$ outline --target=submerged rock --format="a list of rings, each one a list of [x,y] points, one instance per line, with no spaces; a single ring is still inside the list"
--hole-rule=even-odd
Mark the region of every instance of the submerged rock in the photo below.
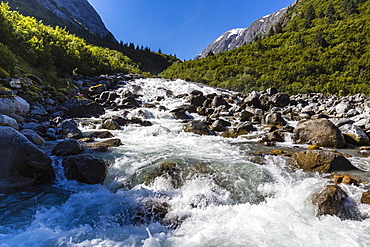
[[[53,180],[54,176],[54,172],[52,167],[50,158],[45,153],[39,149],[24,136],[12,128],[8,127],[0,127],[0,158],[1,156],[0,167],[1,171],[0,176],[0,188],[8,188],[26,186],[34,184],[49,182]]]
[[[324,118],[309,120],[299,122],[296,128],[293,133],[293,137],[292,138],[294,143],[301,144],[305,144],[316,145],[324,147],[343,148],[346,144],[345,140],[340,130],[329,120]]]
[[[316,150],[307,150],[305,151],[297,152],[292,155],[291,160],[291,164],[296,167],[305,171],[314,172],[326,172],[341,171],[358,169],[352,165],[350,161],[341,154],[332,151]]]

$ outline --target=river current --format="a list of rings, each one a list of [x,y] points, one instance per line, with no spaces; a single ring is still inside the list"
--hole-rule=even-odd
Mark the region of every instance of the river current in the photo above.
[[[114,247],[133,246],[249,246],[253,247],[300,246],[370,246],[370,218],[361,221],[342,220],[335,216],[316,216],[316,208],[312,201],[312,196],[330,182],[317,173],[307,173],[289,168],[286,157],[267,155],[261,157],[250,154],[258,148],[257,144],[242,138],[233,139],[214,136],[202,136],[182,131],[182,120],[175,120],[169,111],[161,111],[156,108],[140,108],[129,112],[129,117],[138,116],[154,123],[147,127],[132,125],[111,132],[125,144],[112,149],[107,153],[101,154],[110,164],[107,178],[103,185],[88,185],[65,179],[57,157],[53,157],[57,178],[53,184],[4,193],[0,192],[0,247],[31,246],[54,246],[67,247],[110,246]],[[167,97],[170,89],[176,95],[200,90],[205,94],[213,93],[222,94],[216,89],[180,80],[172,81],[157,79],[142,79],[127,83],[125,88],[136,90],[143,102],[152,102],[153,97],[164,96],[160,104],[172,111],[186,102],[185,98]],[[357,204],[360,213],[365,217],[370,215],[370,205],[358,203],[364,188],[342,184],[341,186]],[[163,161],[177,163],[177,179],[166,176],[150,176]],[[360,164],[370,164],[369,158],[354,158],[353,162]],[[87,124],[80,128],[86,133],[94,130]],[[109,116],[120,114],[112,111],[105,114]],[[195,119],[202,117],[192,114]]]

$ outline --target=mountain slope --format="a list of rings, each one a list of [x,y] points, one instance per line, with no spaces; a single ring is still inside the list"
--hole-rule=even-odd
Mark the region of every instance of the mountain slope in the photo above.
[[[232,29],[224,33],[220,36],[202,51],[195,59],[199,59],[204,58],[209,54],[216,54],[222,52],[228,51],[239,47],[247,43],[253,42],[258,36],[262,36],[268,33],[270,29],[276,26],[282,21],[288,10],[288,6],[272,14],[263,17],[253,22],[249,27],[245,28]]]
[[[302,93],[319,92],[344,95],[358,93],[370,94],[370,0],[329,0],[325,1],[317,0],[306,0],[300,2],[288,11],[284,20],[284,25],[281,32],[255,42],[227,52],[217,54],[203,59],[174,64],[160,75],[169,78],[188,78],[192,80],[209,84],[215,86],[229,88],[240,91],[262,90],[271,87],[277,87],[280,91],[292,94]]]
[[[46,25],[65,27],[67,31],[85,39],[88,43],[113,49],[123,53],[135,62],[140,65],[141,70],[154,74],[158,74],[172,64],[173,62],[178,60],[176,57],[152,52],[148,49],[136,49],[135,46],[127,46],[118,42],[105,26],[99,15],[87,0],[8,0],[10,7],[24,15],[34,17],[38,20],[42,20]]]

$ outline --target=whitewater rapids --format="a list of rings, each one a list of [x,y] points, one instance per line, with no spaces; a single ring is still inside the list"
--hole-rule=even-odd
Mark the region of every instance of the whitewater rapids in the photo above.
[[[25,191],[4,194],[0,194],[0,247],[37,246],[83,247],[94,246],[118,247],[129,246],[187,246],[264,246],[268,247],[287,246],[352,246],[370,246],[370,218],[362,221],[342,220],[335,216],[316,217],[316,209],[311,197],[329,182],[320,175],[289,169],[286,158],[268,155],[256,160],[249,152],[255,144],[246,142],[243,138],[229,139],[216,136],[202,136],[182,131],[183,122],[174,119],[171,113],[153,108],[142,108],[131,111],[128,115],[144,117],[154,124],[148,127],[130,125],[111,132],[125,144],[101,155],[111,163],[104,185],[88,185],[66,180],[60,172],[54,184],[30,188]],[[144,103],[160,96],[165,98],[159,103],[171,111],[187,102],[184,98],[166,97],[169,89],[176,95],[198,90],[205,94],[216,93],[225,93],[213,88],[179,80],[173,81],[158,79],[142,79],[127,83],[126,88],[135,89]],[[144,183],[144,177],[163,161],[174,162],[185,172],[197,167],[205,171],[185,178],[181,186],[175,188],[169,179],[158,177],[151,183]],[[361,214],[365,217],[370,214],[370,205],[359,204],[363,188],[350,185],[340,185],[357,203]],[[161,206],[166,207],[164,219],[155,214]],[[118,112],[108,112],[106,116],[115,116]],[[58,159],[54,159],[54,167],[58,170]],[[370,162],[366,157],[355,162]],[[92,131],[88,126],[84,126],[84,132]],[[202,118],[194,113],[195,119]]]

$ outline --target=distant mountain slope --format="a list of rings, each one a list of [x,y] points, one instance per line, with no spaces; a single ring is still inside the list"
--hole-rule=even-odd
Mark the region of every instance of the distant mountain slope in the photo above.
[[[255,41],[258,37],[266,34],[273,28],[277,25],[280,24],[287,12],[289,7],[286,7],[272,14],[263,17],[253,22],[249,27],[245,28],[232,29],[224,33],[220,36],[202,51],[203,52],[194,58],[199,59],[204,58],[211,53],[216,54],[222,52],[228,51],[239,47],[245,44]]]
[[[361,93],[370,94],[370,0],[305,0],[298,3],[288,11],[284,18],[281,30],[269,34],[264,38],[229,51],[207,56],[203,59],[188,61],[174,64],[160,75],[167,78],[184,78],[218,87],[222,87],[239,91],[249,92],[253,90],[262,90],[275,86],[279,91],[291,94],[318,92],[342,95]]]
[[[169,66],[174,62],[178,60],[176,57],[152,52],[148,49],[138,49],[134,46],[123,45],[123,43],[119,43],[106,27],[99,15],[87,0],[8,0],[10,7],[24,15],[34,17],[38,20],[42,20],[44,24],[55,26],[65,27],[69,32],[75,34],[80,37],[85,39],[88,43],[113,49],[123,53],[135,62],[140,65],[141,70],[154,74],[158,74]]]

